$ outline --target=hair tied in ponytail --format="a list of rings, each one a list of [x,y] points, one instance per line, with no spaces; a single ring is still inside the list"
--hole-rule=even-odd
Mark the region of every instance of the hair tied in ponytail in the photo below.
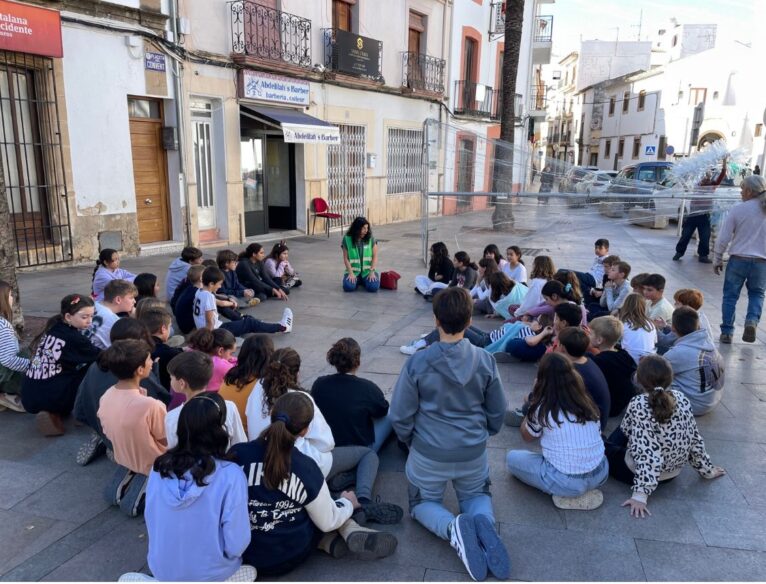
[[[274,421],[280,421],[284,423],[285,425],[289,425],[290,423],[290,418],[287,414],[283,413],[277,413],[274,417]]]
[[[661,392],[665,391],[666,388],[665,388],[661,386],[655,386],[653,389],[653,391],[657,392]]]

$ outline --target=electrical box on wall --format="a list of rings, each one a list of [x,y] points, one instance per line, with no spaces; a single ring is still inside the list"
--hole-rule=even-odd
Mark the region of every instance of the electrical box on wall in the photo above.
[[[166,150],[178,150],[179,147],[178,142],[177,128],[173,127],[162,127],[162,138],[163,148]]]
[[[374,153],[367,153],[366,156],[366,165],[368,169],[375,169],[376,167],[377,159],[377,155]]]

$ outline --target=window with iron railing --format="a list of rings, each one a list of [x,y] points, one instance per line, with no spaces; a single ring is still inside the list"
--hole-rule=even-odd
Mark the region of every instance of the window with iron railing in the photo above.
[[[444,85],[445,67],[445,60],[429,56],[424,54],[411,52],[405,52],[402,54],[403,60],[403,75],[402,86],[418,91],[424,91],[443,94],[445,89]]]
[[[423,130],[402,129],[392,128],[388,130],[387,153],[387,194],[418,192],[423,188],[423,168],[422,164],[423,140]]]

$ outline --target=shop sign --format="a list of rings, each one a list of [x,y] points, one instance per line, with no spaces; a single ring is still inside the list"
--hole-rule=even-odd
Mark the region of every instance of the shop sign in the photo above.
[[[166,71],[166,60],[165,55],[160,53],[150,52],[145,52],[145,69],[153,71],[164,72]]]
[[[285,142],[292,143],[340,144],[339,126],[320,126],[297,124],[281,123]]]
[[[333,63],[336,71],[375,78],[380,76],[380,52],[381,44],[378,40],[353,34],[342,30],[334,30]]]
[[[310,86],[309,82],[291,79],[245,69],[242,74],[242,97],[250,99],[308,107],[310,100]]]
[[[0,50],[4,50],[59,58],[63,57],[63,51],[60,15],[58,11],[34,7],[4,0],[0,0]]]

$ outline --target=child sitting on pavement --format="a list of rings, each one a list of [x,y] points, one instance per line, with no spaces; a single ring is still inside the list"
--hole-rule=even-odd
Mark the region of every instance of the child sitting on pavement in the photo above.
[[[210,391],[218,391],[227,372],[237,364],[237,359],[233,354],[236,349],[236,339],[230,331],[220,328],[213,330],[199,328],[189,336],[189,348],[206,354],[211,357],[213,365],[213,372],[206,389]]]
[[[679,289],[673,294],[674,302],[674,309],[684,306],[690,307],[698,312],[700,329],[706,331],[708,337],[711,343],[715,343],[710,323],[702,308],[704,301],[704,295],[699,289]],[[678,337],[672,330],[670,321],[663,323],[657,323],[658,334],[657,353],[663,355],[674,344]]]
[[[110,346],[110,331],[112,327],[120,318],[119,313],[133,313],[138,292],[134,284],[125,280],[110,280],[103,291],[103,300],[96,302],[94,315],[91,324],[83,334],[98,348],[105,349]]]
[[[168,370],[171,377],[171,384],[175,392],[183,394],[186,398],[185,402],[179,407],[169,412],[165,419],[165,426],[168,448],[173,448],[178,442],[178,424],[182,411],[192,399],[203,399],[209,395],[207,387],[213,372],[213,363],[211,357],[199,351],[191,350],[176,356],[169,364]],[[229,439],[229,446],[248,441],[236,406],[233,402],[225,401],[225,426]]]
[[[201,265],[203,258],[203,254],[201,250],[195,247],[185,247],[182,251],[180,257],[175,259],[169,266],[165,281],[166,297],[173,307],[175,304],[174,299],[176,290],[183,280],[187,278],[188,272],[190,267],[196,265]]]
[[[616,314],[622,306],[626,298],[631,292],[631,288],[628,279],[632,267],[627,262],[617,262],[611,266],[608,275],[608,281],[605,285],[604,292],[600,299],[600,305],[609,314]]]
[[[147,479],[156,458],[165,452],[167,444],[165,428],[166,407],[163,403],[146,395],[146,391],[140,387],[140,382],[150,376],[152,371],[151,347],[143,340],[120,340],[112,344],[103,357],[103,362],[119,381],[101,397],[98,415],[104,434],[112,444],[115,462],[120,466],[105,493],[108,502],[119,506],[122,512],[133,517],[140,515],[143,509]]]
[[[678,476],[687,462],[705,479],[713,479],[725,475],[725,469],[713,466],[707,453],[689,402],[684,394],[671,388],[673,376],[670,364],[662,357],[650,354],[642,359],[637,369],[636,380],[643,393],[632,398],[620,426],[610,435],[606,443],[610,475],[621,482],[632,485],[632,496],[621,506],[630,506],[630,516],[642,518],[651,514],[646,506],[648,498],[660,484]]]
[[[646,302],[643,296],[636,294],[629,294],[616,315],[624,326],[621,345],[633,358],[637,364],[644,355],[656,353],[657,334],[655,326],[649,319],[646,313]]]
[[[586,389],[582,378],[565,355],[554,353],[545,356],[540,363],[527,415],[521,423],[520,429],[523,439],[528,442],[541,438],[542,453],[520,450],[509,450],[506,459],[507,467],[512,475],[523,482],[553,496],[553,504],[560,509],[591,510],[598,508],[603,503],[603,495],[598,488],[606,482],[610,472],[603,441],[599,431],[599,410]]]
[[[672,314],[672,330],[679,337],[664,356],[671,365],[673,372],[672,389],[682,392],[688,399],[695,416],[705,415],[716,407],[722,397],[724,385],[724,367],[722,357],[705,330],[699,329],[699,314],[690,307],[679,307]]]
[[[600,369],[606,380],[610,396],[610,402],[609,417],[616,416],[621,413],[635,394],[633,375],[636,369],[636,363],[629,353],[622,348],[617,346],[623,335],[623,324],[615,316],[601,316],[590,322],[590,349],[593,361]]]
[[[412,356],[405,364],[395,385],[389,416],[397,436],[409,449],[405,471],[410,487],[410,512],[413,518],[439,537],[450,542],[474,580],[485,580],[488,570],[500,580],[510,576],[510,561],[505,546],[497,534],[489,489],[488,437],[500,431],[506,406],[506,399],[495,362],[489,353],[471,345],[464,337],[464,330],[469,326],[473,307],[469,292],[459,288],[448,288],[437,293],[432,301],[435,320],[441,341]],[[457,517],[442,504],[446,485],[450,480],[456,490],[460,513]]]
[[[673,305],[664,297],[664,293],[666,281],[662,275],[658,274],[651,274],[643,281],[643,295],[646,299],[648,303],[647,310],[647,315],[658,329],[662,327],[671,320],[674,309]]]
[[[91,364],[78,388],[73,411],[73,415],[78,421],[92,429],[91,435],[78,451],[76,461],[79,465],[86,466],[105,451],[113,451],[112,444],[105,434],[98,417],[101,397],[120,380],[108,370],[107,353],[103,352],[97,362]],[[110,332],[111,343],[123,340],[139,340],[144,341],[151,346],[152,339],[145,324],[135,319],[125,318],[118,321]],[[140,380],[140,386],[146,391],[146,395],[160,401],[163,405],[168,406],[171,401],[171,393],[161,383],[154,369],[147,378]]]

